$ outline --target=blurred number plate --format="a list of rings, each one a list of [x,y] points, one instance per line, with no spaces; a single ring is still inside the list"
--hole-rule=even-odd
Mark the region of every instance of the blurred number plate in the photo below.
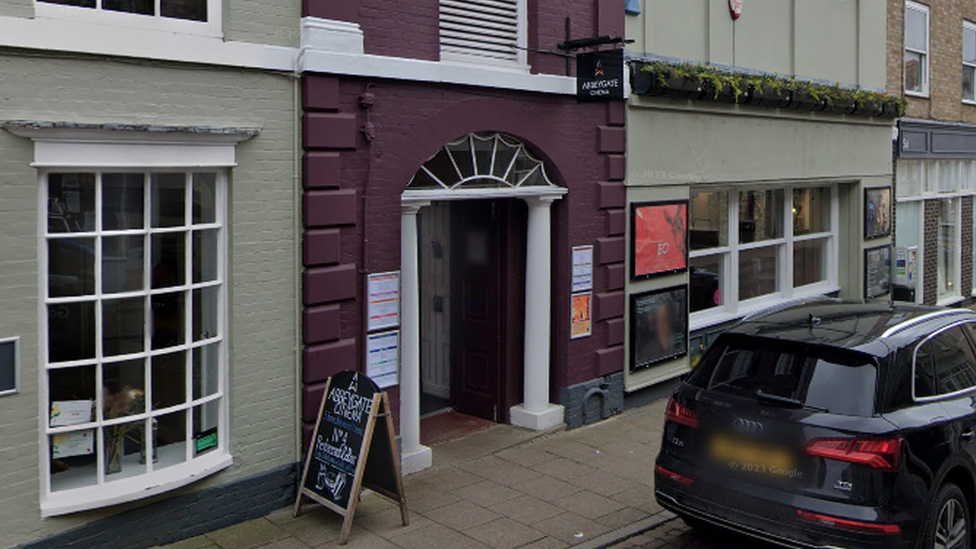
[[[798,478],[802,476],[801,472],[794,468],[791,454],[787,451],[777,447],[759,444],[721,435],[717,435],[711,438],[709,447],[711,456],[716,462],[727,465],[730,470],[771,475],[779,477]]]

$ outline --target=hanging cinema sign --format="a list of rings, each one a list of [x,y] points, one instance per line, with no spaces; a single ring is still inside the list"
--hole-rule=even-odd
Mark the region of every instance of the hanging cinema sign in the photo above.
[[[623,76],[623,50],[619,50],[583,53],[577,54],[577,97],[579,102],[599,102],[624,101],[623,89],[624,85]]]

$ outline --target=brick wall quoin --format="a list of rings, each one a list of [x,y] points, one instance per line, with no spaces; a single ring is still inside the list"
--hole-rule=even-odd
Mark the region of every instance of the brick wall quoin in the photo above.
[[[973,250],[974,237],[973,234],[974,196],[967,196],[962,199],[961,224],[961,247],[962,253],[960,279],[960,291],[962,296],[967,298],[972,295],[973,285],[973,254],[968,252]]]
[[[924,235],[923,268],[924,272],[923,289],[923,302],[927,305],[935,305],[938,299],[938,225],[940,204],[938,200],[926,200],[924,204]]]

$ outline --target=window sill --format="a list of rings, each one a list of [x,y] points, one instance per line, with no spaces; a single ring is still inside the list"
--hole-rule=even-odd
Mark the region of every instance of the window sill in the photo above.
[[[935,305],[942,307],[951,307],[957,305],[961,303],[966,299],[960,295],[954,295],[938,299]]]
[[[930,97],[928,91],[922,92],[917,92],[904,90],[904,94],[907,96],[923,99],[929,99]]]
[[[195,460],[181,466],[175,466],[138,477],[131,477],[122,481],[61,491],[43,498],[40,506],[42,517],[58,516],[140,500],[177,489],[212,475],[232,465],[233,459],[229,453],[216,453]]]
[[[962,102],[964,105],[975,106],[976,106],[976,100],[969,100],[963,99]]]

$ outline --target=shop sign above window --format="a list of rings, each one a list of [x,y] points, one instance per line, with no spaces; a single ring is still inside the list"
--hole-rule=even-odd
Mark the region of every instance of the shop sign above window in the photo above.
[[[577,97],[579,102],[599,102],[624,101],[623,86],[623,50],[619,50],[581,53],[577,55]]]

